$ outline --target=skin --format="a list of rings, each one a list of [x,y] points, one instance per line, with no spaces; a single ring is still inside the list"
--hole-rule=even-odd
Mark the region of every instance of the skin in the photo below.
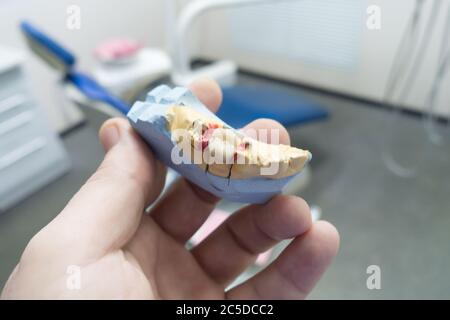
[[[236,212],[194,249],[186,250],[185,244],[207,218],[219,199],[181,179],[175,183],[147,216],[143,214],[145,207],[156,199],[162,190],[166,170],[154,157],[149,149],[133,130],[125,119],[110,119],[101,127],[99,135],[106,153],[101,165],[58,216],[31,239],[2,292],[3,299],[151,299],[303,299],[314,287],[337,253],[339,242],[338,231],[330,224],[323,221],[312,223],[309,207],[301,198],[293,196],[277,196],[264,205],[250,205]],[[235,278],[256,260],[257,256],[284,239],[294,239],[277,259],[264,270],[246,282],[230,290],[224,290]],[[216,111],[221,103],[221,93],[217,83],[203,78],[189,87],[210,110]],[[257,120],[245,128],[281,129],[280,143],[289,144],[289,137],[282,125],[270,120]],[[67,285],[69,275],[66,268],[71,265],[80,266],[81,286],[80,290],[70,290]]]

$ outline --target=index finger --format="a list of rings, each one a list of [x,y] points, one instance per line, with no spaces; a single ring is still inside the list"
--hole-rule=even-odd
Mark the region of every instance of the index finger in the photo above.
[[[189,85],[189,88],[194,95],[207,107],[213,112],[216,113],[218,110],[222,102],[222,92],[219,86],[215,81],[208,78],[200,78],[196,80]]]

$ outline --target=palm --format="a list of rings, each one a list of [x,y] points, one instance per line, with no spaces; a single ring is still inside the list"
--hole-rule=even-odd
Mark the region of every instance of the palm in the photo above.
[[[224,299],[224,288],[212,280],[201,268],[193,255],[182,245],[165,232],[149,217],[144,217],[145,222],[142,223],[129,245],[123,250],[126,261],[132,266],[136,267],[136,273],[129,281],[127,285],[131,290],[130,295],[136,298],[155,299]]]
[[[119,299],[224,299],[224,290],[210,279],[198,266],[194,258],[188,251],[165,234],[161,233],[156,240],[160,245],[151,245],[146,248],[149,262],[139,262],[136,256],[126,249],[115,250],[95,263],[96,272],[88,279],[83,280],[83,285],[92,288],[91,292],[84,292],[84,297],[96,297],[100,296],[104,298]],[[148,246],[143,240],[137,239],[135,245],[140,246]],[[188,275],[184,274],[186,269],[191,270]]]

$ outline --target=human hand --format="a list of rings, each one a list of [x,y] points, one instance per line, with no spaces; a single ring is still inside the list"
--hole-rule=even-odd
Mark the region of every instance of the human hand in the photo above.
[[[309,207],[303,199],[292,196],[277,196],[264,205],[249,205],[237,211],[209,236],[193,249],[187,250],[184,245],[200,227],[214,208],[219,199],[182,179],[178,180],[154,207],[149,215],[143,215],[144,209],[158,197],[164,185],[165,169],[154,157],[147,146],[134,131],[125,119],[110,119],[102,126],[99,136],[106,152],[105,158],[100,167],[72,199],[58,216],[31,239],[2,292],[2,298],[89,299],[303,299],[310,292],[337,253],[339,237],[335,228],[327,222],[312,223]],[[241,273],[256,260],[257,256],[282,240],[293,238],[293,240],[280,256],[264,270],[244,283],[228,291],[224,289]],[[213,81],[200,80],[192,84],[191,89],[198,98],[213,111],[217,110],[221,102],[221,91]],[[280,129],[280,143],[289,144],[289,136],[282,126],[272,120],[257,120],[247,126],[253,129]],[[69,265],[79,267],[80,287],[77,291],[67,286]]]

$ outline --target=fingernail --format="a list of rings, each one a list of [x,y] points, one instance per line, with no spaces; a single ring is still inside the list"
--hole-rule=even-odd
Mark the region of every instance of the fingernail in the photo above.
[[[110,124],[101,129],[101,141],[106,152],[107,151],[108,151],[115,145],[119,142],[120,136],[119,128],[114,124]]]

